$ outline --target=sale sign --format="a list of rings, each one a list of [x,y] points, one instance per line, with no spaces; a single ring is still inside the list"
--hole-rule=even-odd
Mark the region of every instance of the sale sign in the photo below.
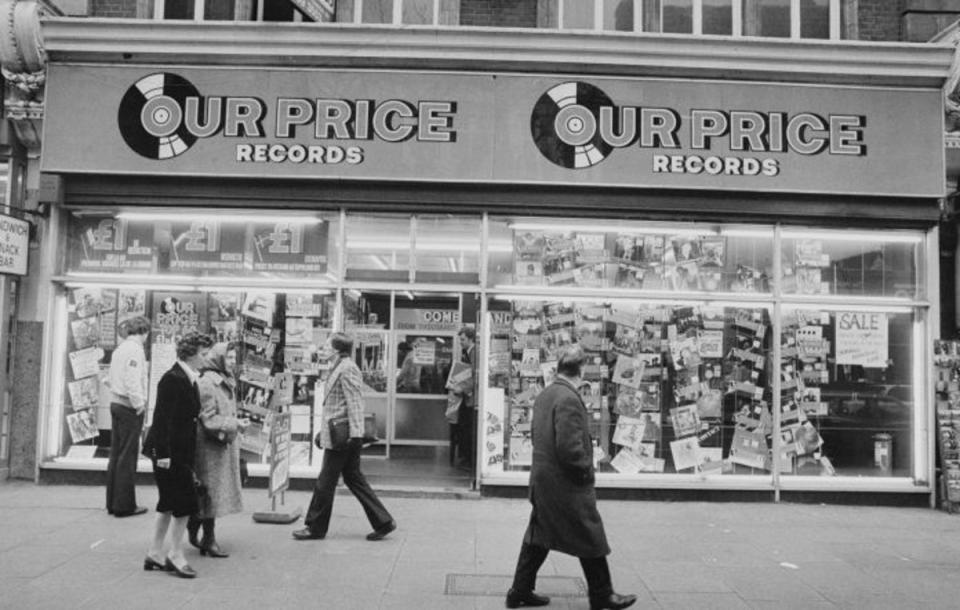
[[[847,364],[875,368],[886,368],[888,364],[889,325],[886,314],[877,312],[836,312],[836,364]]]

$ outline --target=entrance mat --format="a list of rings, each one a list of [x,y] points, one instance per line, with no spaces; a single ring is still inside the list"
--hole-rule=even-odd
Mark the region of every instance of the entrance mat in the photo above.
[[[513,575],[467,574],[454,574],[446,574],[445,594],[461,596],[505,596],[513,581]],[[558,598],[575,598],[588,596],[585,582],[582,578],[566,576],[538,576],[536,593]]]

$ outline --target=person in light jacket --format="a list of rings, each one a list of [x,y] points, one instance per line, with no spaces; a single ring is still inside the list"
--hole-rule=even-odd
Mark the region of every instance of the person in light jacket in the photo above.
[[[343,333],[333,333],[325,346],[326,355],[334,360],[325,383],[326,394],[322,403],[320,442],[324,450],[321,470],[318,476],[310,505],[304,520],[304,528],[293,532],[293,537],[298,540],[323,539],[327,533],[332,512],[336,485],[342,473],[345,484],[361,504],[373,531],[367,535],[367,540],[381,540],[396,528],[396,523],[368,483],[360,470],[360,461],[364,429],[364,407],[362,393],[362,373],[352,358],[353,340]],[[349,441],[346,447],[333,447],[329,430],[329,421],[347,416],[349,420]]]
[[[593,444],[590,436],[588,413],[578,391],[585,354],[581,346],[573,344],[559,350],[555,381],[537,396],[534,403],[532,425],[533,455],[529,486],[529,498],[532,510],[519,555],[512,586],[507,593],[506,606],[510,608],[548,605],[549,598],[535,593],[536,576],[551,549],[578,557],[586,578],[591,610],[627,608],[636,601],[636,595],[621,595],[614,592],[606,556],[610,551],[601,517],[597,509],[594,482]]]
[[[140,442],[147,400],[147,377],[144,344],[150,332],[150,322],[144,317],[138,316],[122,322],[118,331],[125,337],[112,353],[106,385],[109,391],[111,422],[111,443],[107,470],[106,507],[109,514],[119,518],[146,513],[148,508],[136,504],[135,479]]]
[[[246,421],[238,419],[236,405],[236,383],[237,349],[234,343],[217,343],[210,351],[198,382],[201,404],[200,420],[197,438],[196,474],[208,493],[198,512],[190,517],[187,528],[189,542],[200,550],[202,555],[220,558],[229,556],[220,547],[215,536],[215,522],[217,518],[242,511],[239,434],[246,426]],[[202,539],[197,537],[202,526]]]

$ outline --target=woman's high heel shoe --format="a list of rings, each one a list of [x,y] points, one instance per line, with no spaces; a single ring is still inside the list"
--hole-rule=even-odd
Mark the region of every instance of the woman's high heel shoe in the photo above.
[[[196,577],[197,575],[196,571],[191,567],[186,562],[182,568],[177,566],[167,557],[165,564],[166,569],[176,574],[178,577],[191,579]]]
[[[160,570],[161,571],[168,571],[169,569],[166,565],[157,561],[153,559],[148,555],[144,560],[143,569],[146,571]]]

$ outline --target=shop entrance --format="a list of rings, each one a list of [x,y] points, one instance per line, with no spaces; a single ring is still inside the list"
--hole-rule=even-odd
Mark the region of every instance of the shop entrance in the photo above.
[[[416,293],[408,291],[360,292],[355,303],[348,303],[348,317],[364,322],[346,330],[355,336],[355,359],[364,373],[366,410],[375,414],[382,442],[366,450],[366,455],[383,457],[383,460],[367,460],[363,468],[369,476],[393,484],[421,486],[469,487],[474,479],[474,471],[457,462],[466,451],[458,445],[458,426],[447,419],[448,391],[446,386],[451,367],[463,358],[458,332],[465,324],[476,324],[476,301],[471,293]],[[355,305],[354,316],[349,310]]]

